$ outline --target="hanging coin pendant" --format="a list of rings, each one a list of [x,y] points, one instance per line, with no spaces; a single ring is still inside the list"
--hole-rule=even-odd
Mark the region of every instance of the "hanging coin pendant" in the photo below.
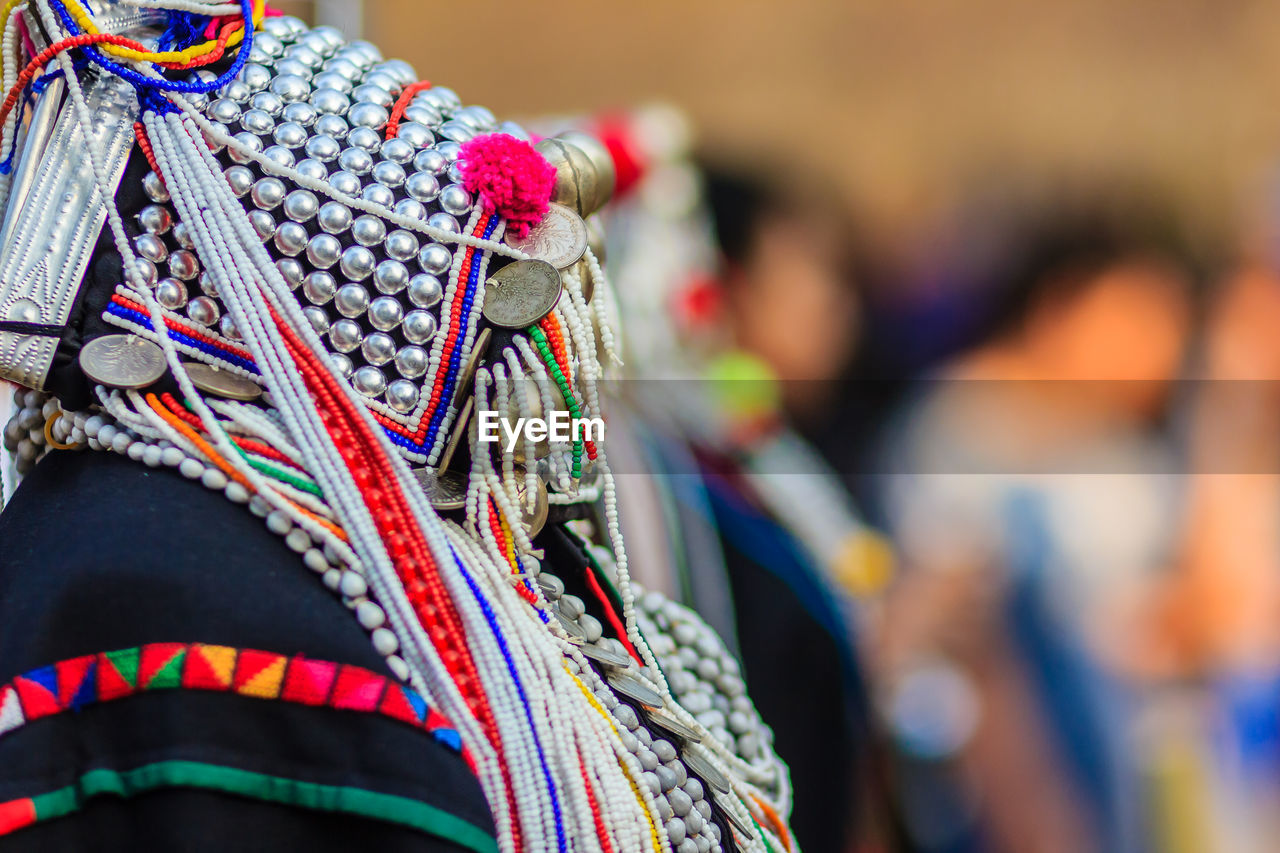
[[[255,382],[224,369],[201,363],[185,363],[185,367],[190,378],[195,386],[202,391],[216,396],[239,401],[253,401],[262,395],[263,389]]]
[[[732,823],[737,832],[745,837],[750,837],[751,833],[751,828],[743,823],[741,819],[731,810],[725,805],[724,798],[718,796],[713,799],[723,815]]]
[[[682,739],[694,743],[701,742],[701,736],[693,729],[668,714],[655,711],[648,715],[648,721],[670,733]]]
[[[456,451],[466,434],[468,426],[474,407],[474,396],[468,399],[458,414],[451,434],[447,442],[438,464],[439,469],[443,471],[448,468]]]
[[[414,473],[433,508],[439,511],[459,510],[465,508],[467,480],[461,473],[447,471],[438,474],[433,468],[416,469]]]
[[[530,538],[536,537],[544,527],[549,514],[549,498],[546,484],[535,478],[535,492],[531,507],[527,499],[527,491],[523,468],[516,467],[516,480],[517,494],[522,515],[522,520]]]
[[[523,329],[541,320],[556,306],[562,287],[559,272],[551,265],[541,260],[527,260],[512,263],[493,274],[486,283],[482,312],[485,319],[495,326],[514,329]]]
[[[566,206],[552,203],[542,221],[530,229],[525,238],[517,238],[510,234],[504,238],[504,242],[536,259],[544,261],[559,269],[567,269],[582,258],[589,244],[589,236],[586,224],[578,214]]]
[[[563,613],[556,612],[555,615],[558,621],[563,628],[569,635],[572,640],[584,641],[586,636],[584,631],[580,625],[574,620],[567,617]]]
[[[599,645],[593,644],[585,644],[579,649],[584,655],[605,665],[624,669],[630,666],[632,662],[630,657]]]
[[[682,753],[681,757],[689,771],[700,777],[714,788],[724,793],[729,793],[731,789],[730,781],[724,774],[708,762],[704,757],[686,748]]]
[[[122,333],[98,337],[86,343],[79,353],[78,361],[81,368],[91,381],[106,386],[125,389],[138,389],[149,386],[161,378],[167,370],[166,358],[163,351],[157,344],[133,334]]]
[[[606,674],[607,681],[616,692],[650,708],[661,708],[664,704],[662,696],[630,673],[613,671]]]
[[[487,352],[492,333],[491,328],[484,328],[478,334],[473,345],[469,360],[460,375],[455,386],[453,405],[459,407],[460,401],[472,392],[475,376],[481,363]]]

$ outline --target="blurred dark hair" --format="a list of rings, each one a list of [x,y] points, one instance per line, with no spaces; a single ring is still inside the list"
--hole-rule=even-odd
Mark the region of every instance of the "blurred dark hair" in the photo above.
[[[723,259],[730,267],[747,263],[762,224],[772,218],[784,219],[808,217],[821,217],[833,221],[841,233],[843,264],[851,286],[864,282],[869,269],[869,256],[858,239],[855,216],[847,201],[826,182],[791,174],[785,181],[771,177],[769,171],[761,167],[735,166],[703,159],[699,164],[703,182],[704,199],[713,222],[716,241]]]
[[[1192,289],[1187,296],[1194,297],[1203,276],[1203,266],[1183,234],[1170,208],[1148,193],[1119,191],[1098,194],[1086,200],[1015,207],[1006,213],[1003,253],[988,271],[985,291],[987,306],[975,340],[987,340],[1019,330],[1033,310],[1047,298],[1068,299],[1083,292],[1099,274],[1121,263],[1143,260],[1167,264],[1185,276]]]

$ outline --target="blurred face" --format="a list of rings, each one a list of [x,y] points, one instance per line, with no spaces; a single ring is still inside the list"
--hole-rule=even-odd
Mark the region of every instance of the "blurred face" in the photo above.
[[[1154,260],[1134,259],[1105,268],[1068,298],[1047,300],[1032,327],[1040,339],[1038,349],[1053,359],[1055,376],[1069,380],[1107,380],[1098,384],[1107,401],[1134,415],[1152,415],[1163,401],[1169,384],[1178,374],[1189,331],[1190,311],[1187,279],[1176,267]]]
[[[830,222],[778,217],[761,223],[753,249],[743,268],[730,272],[725,305],[736,344],[763,359],[784,383],[783,392],[790,405],[801,408],[814,404],[823,390],[818,381],[837,378],[851,357],[857,339],[858,301],[852,282],[847,279],[841,233]]]

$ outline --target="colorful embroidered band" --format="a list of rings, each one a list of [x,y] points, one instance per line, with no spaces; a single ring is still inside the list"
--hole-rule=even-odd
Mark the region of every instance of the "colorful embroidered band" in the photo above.
[[[143,646],[74,658],[24,673],[0,688],[0,737],[34,720],[66,711],[78,711],[89,705],[156,690],[182,689],[230,692],[250,697],[383,715],[428,731],[435,740],[460,753],[461,740],[447,719],[430,707],[421,695],[391,679],[361,667],[263,651],[194,643],[151,643]]]

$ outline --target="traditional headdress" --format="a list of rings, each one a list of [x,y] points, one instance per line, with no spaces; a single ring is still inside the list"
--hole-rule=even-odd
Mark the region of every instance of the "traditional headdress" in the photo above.
[[[169,467],[257,513],[351,609],[392,671],[450,718],[484,788],[504,850],[769,850],[791,845],[782,817],[790,807],[786,772],[769,749],[732,659],[695,615],[655,597],[645,605],[661,634],[650,643],[640,633],[618,525],[614,483],[599,436],[575,433],[566,441],[523,439],[510,449],[484,441],[477,411],[529,418],[564,410],[581,420],[599,417],[600,354],[613,349],[603,275],[583,222],[612,192],[613,164],[604,148],[581,134],[539,141],[418,77],[405,62],[385,61],[372,45],[265,12],[263,1],[137,0],[86,7],[78,0],[14,0],[4,5],[4,40],[5,67],[1,169],[8,208],[0,257],[0,376],[27,387],[6,438],[26,468],[49,446],[112,451],[146,465]],[[598,599],[587,606],[549,572],[555,556],[536,546],[542,526],[594,515],[599,536],[585,574]]]

